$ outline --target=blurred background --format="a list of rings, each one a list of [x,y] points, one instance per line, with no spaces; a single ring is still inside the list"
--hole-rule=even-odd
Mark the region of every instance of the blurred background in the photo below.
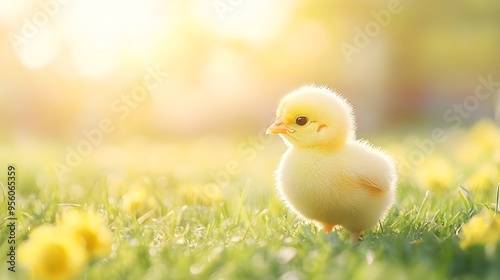
[[[201,169],[224,170],[228,160],[241,158],[245,162],[276,140],[263,136],[262,132],[274,118],[274,110],[283,95],[299,86],[310,83],[326,85],[345,95],[355,107],[360,136],[379,135],[394,129],[425,126],[448,128],[454,124],[442,115],[468,99],[470,116],[459,118],[462,126],[484,118],[500,120],[500,2],[495,0],[421,1],[358,0],[354,1],[256,0],[207,0],[203,1],[135,0],[0,0],[0,141],[4,155],[13,162],[24,156],[37,168],[57,169],[50,162],[66,163],[71,149],[76,150],[89,132],[100,128],[104,119],[107,130],[91,149],[94,160],[90,165],[104,172],[114,172],[128,160],[137,161],[136,172],[157,168],[159,174],[169,169],[182,180],[188,178],[191,163],[207,165]],[[497,83],[492,90],[481,89],[489,97],[474,103],[474,93],[480,82],[479,76]],[[279,143],[270,162],[261,168],[273,170],[284,147]],[[101,155],[98,151],[105,147],[143,147],[139,153],[112,149]],[[47,153],[53,157],[52,161],[46,159]],[[214,158],[223,159],[214,164]]]

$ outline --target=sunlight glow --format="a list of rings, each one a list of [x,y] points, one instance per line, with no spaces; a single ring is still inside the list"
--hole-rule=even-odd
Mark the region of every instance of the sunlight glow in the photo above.
[[[56,55],[60,45],[58,39],[53,32],[49,29],[43,29],[37,34],[35,38],[31,39],[28,43],[22,44],[16,49],[19,58],[23,64],[27,67],[31,69],[38,69],[46,65],[52,61]]]
[[[20,15],[21,15],[27,11],[30,7],[30,3],[26,1],[16,1],[0,0],[0,22],[2,21],[9,22],[13,22],[19,19]]]
[[[255,0],[253,1],[206,1],[202,4],[195,2],[193,4],[194,19],[201,21],[203,25],[207,25],[217,33],[225,37],[232,38],[243,39],[248,42],[257,44],[265,42],[278,33],[288,21],[299,3],[299,1],[289,1],[283,0],[277,1]],[[220,6],[215,5],[220,2]]]
[[[72,60],[78,72],[85,76],[92,78],[97,78],[106,76],[112,73],[116,68],[119,62],[118,56],[114,49],[109,47],[103,48],[105,47],[89,46],[84,44],[82,45],[77,45],[73,46],[72,51]]]
[[[90,0],[74,2],[66,20],[70,22],[62,28],[69,40],[72,48],[72,54],[75,65],[79,72],[84,75],[97,78],[111,73],[123,57],[130,54],[142,57],[150,52],[154,41],[158,39],[158,31],[161,21],[159,17],[155,15],[155,8],[159,1],[151,0],[141,2],[130,0],[111,0],[107,1]]]

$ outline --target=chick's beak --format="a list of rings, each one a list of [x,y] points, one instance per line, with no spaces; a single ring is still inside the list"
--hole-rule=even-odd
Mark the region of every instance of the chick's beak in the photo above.
[[[274,123],[269,126],[266,131],[266,134],[274,134],[287,133],[291,133],[295,131],[293,129],[286,126],[281,118],[277,118]]]

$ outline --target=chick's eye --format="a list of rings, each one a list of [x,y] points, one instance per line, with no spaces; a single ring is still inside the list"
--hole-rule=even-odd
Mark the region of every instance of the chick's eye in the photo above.
[[[301,116],[299,117],[297,117],[295,121],[297,125],[303,126],[303,125],[307,124],[308,120],[307,117]]]

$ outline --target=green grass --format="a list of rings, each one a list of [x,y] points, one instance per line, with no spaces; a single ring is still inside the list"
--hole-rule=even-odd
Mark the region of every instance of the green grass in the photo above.
[[[18,192],[17,236],[18,244],[27,238],[29,231],[42,224],[53,223],[65,207],[91,208],[102,213],[114,235],[113,251],[109,257],[93,261],[81,275],[81,279],[500,279],[500,248],[488,253],[481,246],[464,251],[460,248],[458,233],[462,224],[484,207],[493,208],[497,200],[494,186],[488,191],[468,194],[455,185],[443,193],[428,192],[413,185],[410,180],[403,179],[398,186],[397,202],[380,225],[362,234],[362,241],[356,244],[351,241],[349,234],[342,229],[326,234],[312,224],[302,221],[286,209],[276,195],[270,178],[273,170],[269,169],[265,179],[261,171],[252,174],[248,165],[243,165],[243,171],[232,179],[230,185],[222,190],[221,199],[206,199],[201,191],[194,194],[185,193],[181,179],[169,174],[167,187],[161,185],[153,175],[129,172],[123,182],[144,181],[155,198],[157,205],[153,210],[132,215],[123,211],[120,205],[120,192],[113,194],[105,172],[87,169],[74,174],[74,180],[62,185],[48,179],[42,180],[41,174],[28,166],[19,164],[21,188]],[[4,221],[0,231],[1,279],[25,279],[26,273],[20,266],[15,274],[8,272],[5,265],[7,248],[7,231]],[[266,147],[260,160],[269,161],[272,167],[278,159]],[[200,173],[200,181],[209,181],[205,171]],[[0,205],[6,205],[6,196],[0,196]],[[78,189],[78,196],[72,195],[72,189]],[[2,210],[2,219],[7,214]]]

